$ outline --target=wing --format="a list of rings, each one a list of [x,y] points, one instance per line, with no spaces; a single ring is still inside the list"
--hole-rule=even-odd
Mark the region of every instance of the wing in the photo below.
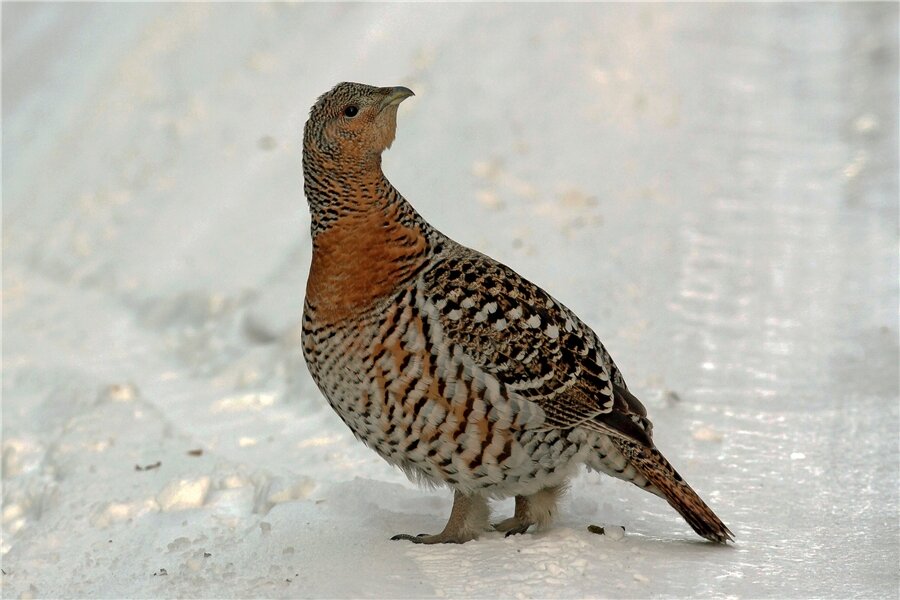
[[[642,404],[628,391],[621,374],[594,332],[567,308],[541,289],[508,267],[468,248],[460,247],[422,274],[422,288],[426,301],[435,307],[431,312],[448,344],[459,347],[482,370],[496,378],[507,391],[538,405],[546,415],[545,425],[562,429],[583,426],[650,445],[651,427]]]

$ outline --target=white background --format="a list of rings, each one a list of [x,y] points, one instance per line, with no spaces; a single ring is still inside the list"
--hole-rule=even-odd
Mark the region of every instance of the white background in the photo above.
[[[3,5],[3,597],[898,597],[898,6],[811,3],[744,5]],[[401,106],[397,140],[383,163],[388,177],[433,224],[458,240],[491,254],[545,287],[596,329],[655,421],[657,444],[737,535],[733,547],[705,543],[659,498],[597,474],[578,476],[552,531],[507,539],[496,533],[462,546],[423,547],[388,540],[396,532],[439,531],[449,514],[450,492],[418,489],[353,439],[311,383],[298,348],[298,324],[310,254],[300,160],[300,130],[315,98],[340,80],[411,87],[418,94]],[[623,525],[622,540],[590,534],[587,524]],[[494,504],[497,516],[512,511],[509,501]]]

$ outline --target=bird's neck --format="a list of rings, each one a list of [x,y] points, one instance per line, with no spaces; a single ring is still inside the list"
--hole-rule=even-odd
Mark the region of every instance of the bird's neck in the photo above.
[[[304,153],[304,191],[309,205],[311,216],[311,231],[313,239],[339,221],[349,218],[358,218],[384,213],[393,205],[406,203],[404,199],[387,179],[382,171],[380,156],[364,163],[357,164],[344,161],[333,160],[326,156]]]
[[[427,258],[430,248],[431,228],[389,182],[382,172],[379,163],[376,168],[351,172],[310,165],[305,161],[305,189],[312,217],[313,258],[307,289],[307,300],[321,311],[320,318],[337,320],[391,293],[401,284],[418,271]]]

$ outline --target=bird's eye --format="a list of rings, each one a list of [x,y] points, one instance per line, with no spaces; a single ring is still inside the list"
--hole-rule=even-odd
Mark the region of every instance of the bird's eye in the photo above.
[[[344,115],[351,118],[357,115],[358,113],[358,107],[354,105],[348,105],[344,110]]]

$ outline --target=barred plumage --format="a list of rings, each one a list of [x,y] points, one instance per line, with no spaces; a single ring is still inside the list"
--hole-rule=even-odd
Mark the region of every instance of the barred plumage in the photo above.
[[[594,332],[562,304],[506,266],[457,243],[430,226],[382,175],[381,154],[394,140],[397,105],[412,94],[411,90],[342,83],[321,97],[313,107],[304,132],[304,182],[312,216],[313,256],[304,311],[303,350],[312,376],[332,407],[360,440],[415,479],[455,489],[454,509],[443,532],[430,536],[395,536],[421,543],[464,542],[475,538],[488,527],[487,499],[516,496],[516,515],[496,525],[497,530],[518,533],[550,521],[565,485],[580,463],[629,481],[667,499],[700,535],[722,543],[732,534],[655,449],[645,408],[628,390],[623,377]]]

